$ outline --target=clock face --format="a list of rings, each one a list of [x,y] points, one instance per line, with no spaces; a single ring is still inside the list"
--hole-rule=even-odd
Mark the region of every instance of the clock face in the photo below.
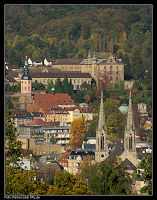
[[[102,157],[104,157],[103,153],[101,156]]]

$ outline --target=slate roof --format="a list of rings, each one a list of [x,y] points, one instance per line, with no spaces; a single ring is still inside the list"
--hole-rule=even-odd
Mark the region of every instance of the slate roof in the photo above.
[[[96,144],[88,144],[84,143],[84,149],[87,150],[95,150],[96,148]]]
[[[52,161],[51,163],[41,164],[37,167],[40,167],[37,169],[42,170],[47,170],[56,171],[57,169],[61,170],[65,169],[56,161]]]
[[[124,164],[128,167],[128,170],[136,170],[137,169],[135,165],[132,164],[134,163],[131,163],[127,158],[124,160]]]
[[[109,158],[116,158],[114,157],[119,156],[124,152],[124,148],[119,146],[115,146],[111,151],[108,157]]]
[[[68,155],[70,156],[73,155],[82,155],[80,156],[84,155],[86,156],[89,155],[93,155],[94,157],[95,153],[93,151],[89,150],[90,151],[79,149],[74,149],[70,151],[72,152]]]

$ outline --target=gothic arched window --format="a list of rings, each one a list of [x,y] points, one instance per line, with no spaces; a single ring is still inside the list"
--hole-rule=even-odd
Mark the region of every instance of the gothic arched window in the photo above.
[[[101,150],[105,149],[104,148],[104,136],[102,134],[101,139]]]
[[[132,150],[132,135],[129,139],[129,149]]]
[[[98,140],[98,152],[100,148],[99,147],[99,137]]]

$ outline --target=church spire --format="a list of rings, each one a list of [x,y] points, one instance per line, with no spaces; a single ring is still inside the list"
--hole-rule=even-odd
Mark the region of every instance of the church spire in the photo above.
[[[105,124],[104,106],[103,103],[103,91],[101,91],[101,95],[100,110],[99,115],[98,126],[96,134],[96,143],[95,160],[98,162],[100,162],[106,159],[108,155],[108,151],[107,140],[106,138],[107,132]]]
[[[128,109],[127,122],[126,129],[127,131],[131,130],[135,130],[134,121],[133,116],[132,103],[131,96],[131,92],[130,90],[129,103]]]
[[[105,118],[104,111],[103,98],[103,91],[101,91],[101,99],[100,108],[99,117],[98,126],[98,130],[101,130],[105,128]]]
[[[135,128],[133,116],[132,104],[131,97],[131,92],[130,90],[129,103],[128,108],[127,123],[125,128],[124,139],[124,149],[128,150],[135,158],[137,157],[136,150],[136,137]]]

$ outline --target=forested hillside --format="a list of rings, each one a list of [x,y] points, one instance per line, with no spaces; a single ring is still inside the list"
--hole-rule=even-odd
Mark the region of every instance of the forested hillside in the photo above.
[[[24,58],[25,56],[47,58],[51,57],[58,58],[70,58],[75,57],[82,58],[86,58],[89,51],[95,51],[99,52],[104,51],[108,51],[114,53],[117,57],[122,58],[125,64],[125,78],[127,79],[131,78],[132,73],[133,78],[137,79],[144,76],[144,71],[151,69],[152,49],[152,5],[5,5],[5,42],[6,58],[8,58],[11,64],[18,64],[21,58]]]

